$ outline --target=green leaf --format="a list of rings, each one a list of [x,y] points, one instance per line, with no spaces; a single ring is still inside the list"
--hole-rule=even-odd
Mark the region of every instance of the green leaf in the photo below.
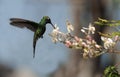
[[[104,73],[104,77],[120,77],[120,74],[118,72],[116,67],[114,66],[107,66],[109,67],[105,68]]]
[[[93,23],[100,26],[120,26],[120,20],[108,20],[100,18],[98,18],[98,20]]]
[[[116,32],[114,32],[113,31],[112,36],[116,36],[116,35],[120,36],[120,31]]]
[[[103,33],[99,32],[98,31],[99,35],[109,38],[110,38],[114,37],[109,33]]]
[[[108,33],[104,33],[98,32],[99,34],[100,35],[104,37],[111,38],[115,37],[116,36],[120,36],[120,31],[116,32]]]

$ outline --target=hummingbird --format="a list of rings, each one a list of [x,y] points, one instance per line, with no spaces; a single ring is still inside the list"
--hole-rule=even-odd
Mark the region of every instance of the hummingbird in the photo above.
[[[10,18],[10,22],[11,20],[10,24],[16,27],[23,28],[27,28],[32,31],[34,32],[33,41],[33,59],[35,57],[35,53],[36,43],[39,38],[43,38],[43,34],[45,33],[46,29],[46,24],[49,24],[47,23],[51,24],[54,29],[55,29],[55,27],[52,23],[50,17],[46,16],[43,16],[43,17],[39,23],[29,20],[18,18]]]

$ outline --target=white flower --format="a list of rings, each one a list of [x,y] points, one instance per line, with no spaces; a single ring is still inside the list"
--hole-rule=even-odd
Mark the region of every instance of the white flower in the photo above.
[[[68,32],[69,33],[72,31],[74,31],[74,28],[71,23],[67,20],[66,19],[66,24]]]
[[[99,49],[100,47],[101,49],[101,46],[97,44],[95,44],[95,47]]]
[[[71,39],[70,36],[71,38],[70,34],[68,37],[68,34],[62,33],[64,32],[59,31],[59,27],[57,27],[56,23],[55,25],[55,29],[52,29],[54,30],[50,33],[52,34],[48,34],[52,37],[52,41],[55,43],[59,41],[59,42],[63,42],[64,43],[67,39]]]
[[[59,30],[59,26],[58,28],[57,24],[53,25],[55,26],[55,29],[52,30],[58,31]]]
[[[53,38],[52,41],[54,43],[55,43],[59,40],[57,38]]]
[[[81,31],[86,34],[90,34],[90,33],[94,34],[95,32],[95,27],[91,25],[93,24],[90,23],[88,28],[84,27],[82,27]],[[88,33],[86,31],[87,29]]]
[[[117,41],[119,40],[119,36],[117,34],[114,38],[114,41],[118,42]]]
[[[114,46],[115,44],[115,42],[110,38],[105,37],[101,36],[101,39],[104,43],[104,48],[107,49],[108,49]]]
[[[73,42],[72,45],[77,46],[79,44],[77,42]]]
[[[55,25],[55,29],[52,29],[54,30],[50,33],[52,34],[48,34],[52,37],[52,41],[55,43],[58,41],[57,36],[59,32],[59,27],[57,27],[56,23]]]
[[[92,26],[91,22],[89,25],[88,31],[92,33],[93,35],[95,32],[95,28],[96,27]]]
[[[85,33],[87,32],[83,29],[81,29],[81,32]]]
[[[108,38],[101,36],[101,40],[104,42],[107,41]]]

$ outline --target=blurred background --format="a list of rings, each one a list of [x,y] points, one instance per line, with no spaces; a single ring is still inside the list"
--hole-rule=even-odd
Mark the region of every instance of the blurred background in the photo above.
[[[67,18],[71,23],[72,23],[75,28],[74,34],[78,36],[83,36],[79,33],[82,26],[83,26],[87,27],[89,23],[95,21],[99,17],[107,19],[111,19],[120,20],[120,0],[10,0],[0,0],[0,77],[99,77],[102,75],[103,71],[106,66],[116,64],[114,63],[120,62],[119,57],[120,55],[114,55],[106,54],[94,59],[90,59],[84,60],[78,51],[80,50],[71,50],[67,48],[62,44],[58,43],[56,44],[52,43],[51,39],[48,34],[52,31],[52,27],[51,26],[47,26],[47,30],[44,35],[44,39],[39,39],[36,46],[36,56],[33,60],[33,54],[32,50],[33,50],[32,44],[33,40],[33,32],[27,29],[20,29],[9,25],[9,19],[13,17],[22,18],[39,22],[43,16],[49,16],[51,19],[53,24],[57,24],[62,32],[67,32],[65,22]],[[105,27],[101,27],[97,26],[97,31],[105,32],[106,31],[111,31],[111,29]],[[100,38],[96,33],[94,37],[96,39],[99,44],[101,44]],[[119,49],[119,44],[118,47],[115,47]]]

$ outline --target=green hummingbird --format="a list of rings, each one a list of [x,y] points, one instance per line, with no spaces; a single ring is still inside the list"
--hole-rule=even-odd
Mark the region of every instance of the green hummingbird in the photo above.
[[[39,23],[32,21],[24,19],[18,18],[10,18],[10,22],[11,20],[10,24],[17,27],[22,28],[27,28],[32,31],[34,32],[33,43],[33,59],[35,56],[35,51],[36,43],[39,38],[43,38],[43,34],[45,33],[46,29],[46,24],[48,24],[48,23],[52,25],[54,29],[55,27],[52,23],[50,18],[47,16],[43,16],[43,17]]]

